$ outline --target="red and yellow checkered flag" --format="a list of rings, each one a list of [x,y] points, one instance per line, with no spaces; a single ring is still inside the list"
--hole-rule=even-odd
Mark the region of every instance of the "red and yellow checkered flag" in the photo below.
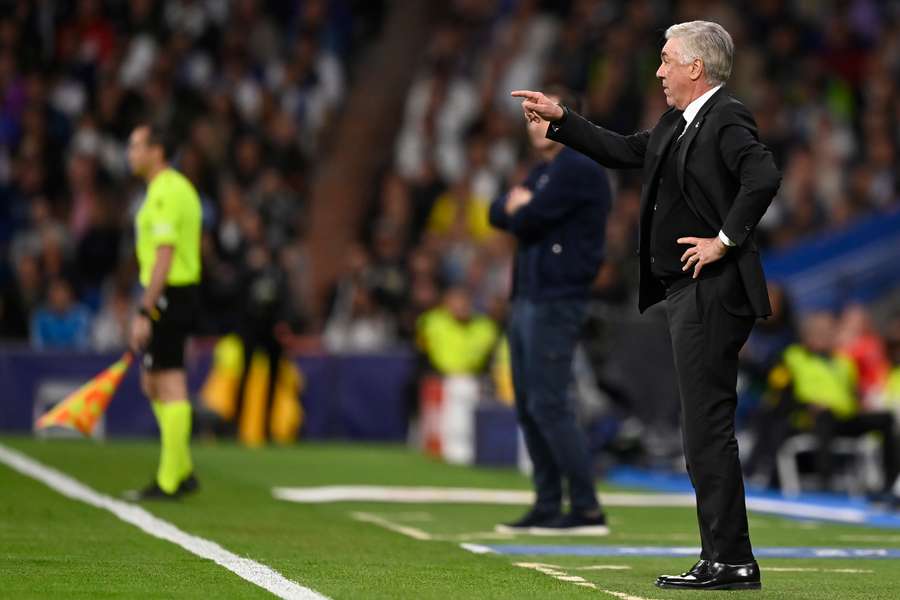
[[[131,352],[126,352],[118,361],[100,373],[59,403],[52,409],[39,418],[35,427],[39,429],[55,426],[75,428],[86,436],[91,434],[99,418],[104,412],[133,360]]]

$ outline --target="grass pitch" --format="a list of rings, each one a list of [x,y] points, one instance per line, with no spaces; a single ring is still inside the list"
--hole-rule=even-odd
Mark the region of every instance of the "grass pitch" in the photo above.
[[[762,559],[763,592],[682,592],[661,590],[652,585],[658,574],[679,572],[691,565],[692,558],[669,558],[477,555],[460,548],[460,542],[497,543],[489,535],[495,523],[519,516],[522,506],[342,502],[329,504],[298,504],[274,499],[270,490],[276,486],[350,485],[354,484],[529,489],[529,482],[514,471],[446,466],[399,446],[312,444],[256,450],[199,443],[194,446],[195,463],[202,491],[179,502],[144,504],[149,511],[189,533],[217,542],[228,550],[274,568],[283,575],[332,598],[635,598],[646,599],[733,598],[736,593],[764,599],[900,599],[900,562],[895,560],[795,559]],[[263,598],[271,595],[212,562],[146,534],[109,513],[70,499],[0,464],[0,598]],[[2,436],[0,442],[73,477],[100,492],[116,497],[124,490],[148,483],[155,469],[158,448],[152,441],[39,441],[27,438]],[[539,538],[524,536],[501,543],[699,546],[693,508],[608,508],[612,534],[604,538]],[[751,532],[755,546],[900,547],[900,531],[804,522],[751,514]],[[421,540],[354,517],[362,512],[378,521],[425,532],[433,539]],[[578,578],[597,587],[577,585]]]

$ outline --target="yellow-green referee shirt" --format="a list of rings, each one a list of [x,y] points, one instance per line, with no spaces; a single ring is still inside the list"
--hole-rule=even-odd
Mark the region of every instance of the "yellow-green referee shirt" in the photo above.
[[[174,249],[172,265],[167,278],[167,286],[182,286],[199,283],[201,273],[200,251],[201,235],[201,206],[197,192],[189,180],[176,170],[167,168],[156,175],[148,186],[146,197],[136,216],[136,252],[140,270],[140,282],[145,288],[150,282],[158,246],[171,245]]]

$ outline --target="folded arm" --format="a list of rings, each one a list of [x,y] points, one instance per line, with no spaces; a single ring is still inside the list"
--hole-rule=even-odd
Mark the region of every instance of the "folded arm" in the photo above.
[[[557,161],[548,173],[548,183],[536,189],[530,201],[519,208],[509,217],[509,229],[519,237],[531,236],[556,225],[585,203],[599,202],[608,206],[611,201],[608,182],[602,170],[583,159],[575,161]]]

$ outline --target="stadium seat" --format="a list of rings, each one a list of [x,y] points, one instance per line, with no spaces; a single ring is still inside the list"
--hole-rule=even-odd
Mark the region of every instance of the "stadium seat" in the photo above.
[[[881,477],[878,456],[881,444],[873,435],[868,435],[857,438],[835,438],[832,444],[832,452],[840,457],[834,483],[854,496],[863,496],[867,490],[876,488]],[[792,437],[785,441],[778,450],[776,461],[778,474],[783,494],[790,497],[797,497],[802,490],[803,479],[801,475],[800,461],[801,455],[816,453],[819,443],[813,434],[800,434]]]

